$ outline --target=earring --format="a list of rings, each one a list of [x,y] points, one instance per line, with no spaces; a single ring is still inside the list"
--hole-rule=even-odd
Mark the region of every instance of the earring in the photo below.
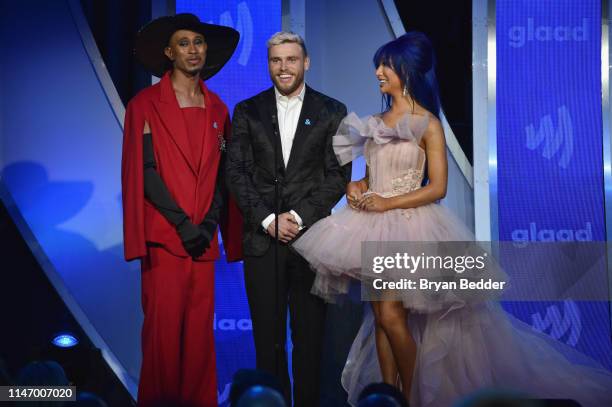
[[[408,94],[408,91],[406,85],[404,85],[402,93],[402,94],[405,98]]]

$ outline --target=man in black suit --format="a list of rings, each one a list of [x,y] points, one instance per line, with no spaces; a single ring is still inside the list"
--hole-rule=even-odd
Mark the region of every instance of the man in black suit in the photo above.
[[[305,260],[290,249],[289,244],[301,231],[327,215],[344,193],[351,174],[351,165],[340,167],[332,147],[332,138],[347,111],[343,104],[308,87],[304,82],[304,74],[310,65],[303,39],[294,33],[280,32],[268,39],[268,65],[273,87],[236,105],[233,118],[232,135],[229,143],[226,169],[228,185],[243,213],[244,221],[244,268],[246,289],[251,313],[256,351],[257,367],[277,375],[283,385],[287,401],[292,400],[285,349],[287,306],[290,312],[290,323],[293,346],[293,370],[295,406],[313,407],[319,405],[319,390],[321,354],[325,316],[325,303],[310,292],[315,275]],[[275,272],[275,213],[278,213],[278,273]]]

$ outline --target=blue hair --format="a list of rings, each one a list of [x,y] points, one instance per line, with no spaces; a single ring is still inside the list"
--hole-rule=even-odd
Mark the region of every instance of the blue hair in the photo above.
[[[400,78],[410,97],[438,118],[441,110],[439,92],[435,72],[435,56],[431,42],[423,33],[416,31],[411,31],[381,46],[376,52],[373,58],[375,68],[382,64],[391,68]],[[390,109],[392,101],[390,95],[385,95],[386,109]]]

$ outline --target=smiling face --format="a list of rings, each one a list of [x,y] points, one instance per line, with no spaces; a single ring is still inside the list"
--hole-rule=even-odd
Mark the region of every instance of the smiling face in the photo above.
[[[391,67],[387,66],[383,63],[380,63],[375,72],[377,78],[379,82],[379,87],[381,92],[390,95],[403,92],[403,86],[400,78],[397,74]]]
[[[269,48],[268,53],[268,64],[270,76],[275,86],[281,94],[290,97],[299,94],[301,87],[304,82],[304,76],[305,72],[309,67],[309,58],[305,57],[301,46],[296,43],[283,43]]]
[[[178,30],[172,36],[167,47],[165,48],[164,53],[173,63],[173,68],[183,72],[189,76],[199,75],[204,66],[206,59],[207,44],[202,34],[187,30]]]

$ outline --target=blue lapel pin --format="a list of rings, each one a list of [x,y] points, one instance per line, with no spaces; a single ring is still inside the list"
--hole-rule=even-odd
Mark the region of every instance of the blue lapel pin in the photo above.
[[[215,122],[217,121],[213,122],[213,128],[216,129],[218,128],[217,122]]]
[[[310,126],[311,124],[311,123],[310,119],[306,119],[304,123],[305,125]]]

